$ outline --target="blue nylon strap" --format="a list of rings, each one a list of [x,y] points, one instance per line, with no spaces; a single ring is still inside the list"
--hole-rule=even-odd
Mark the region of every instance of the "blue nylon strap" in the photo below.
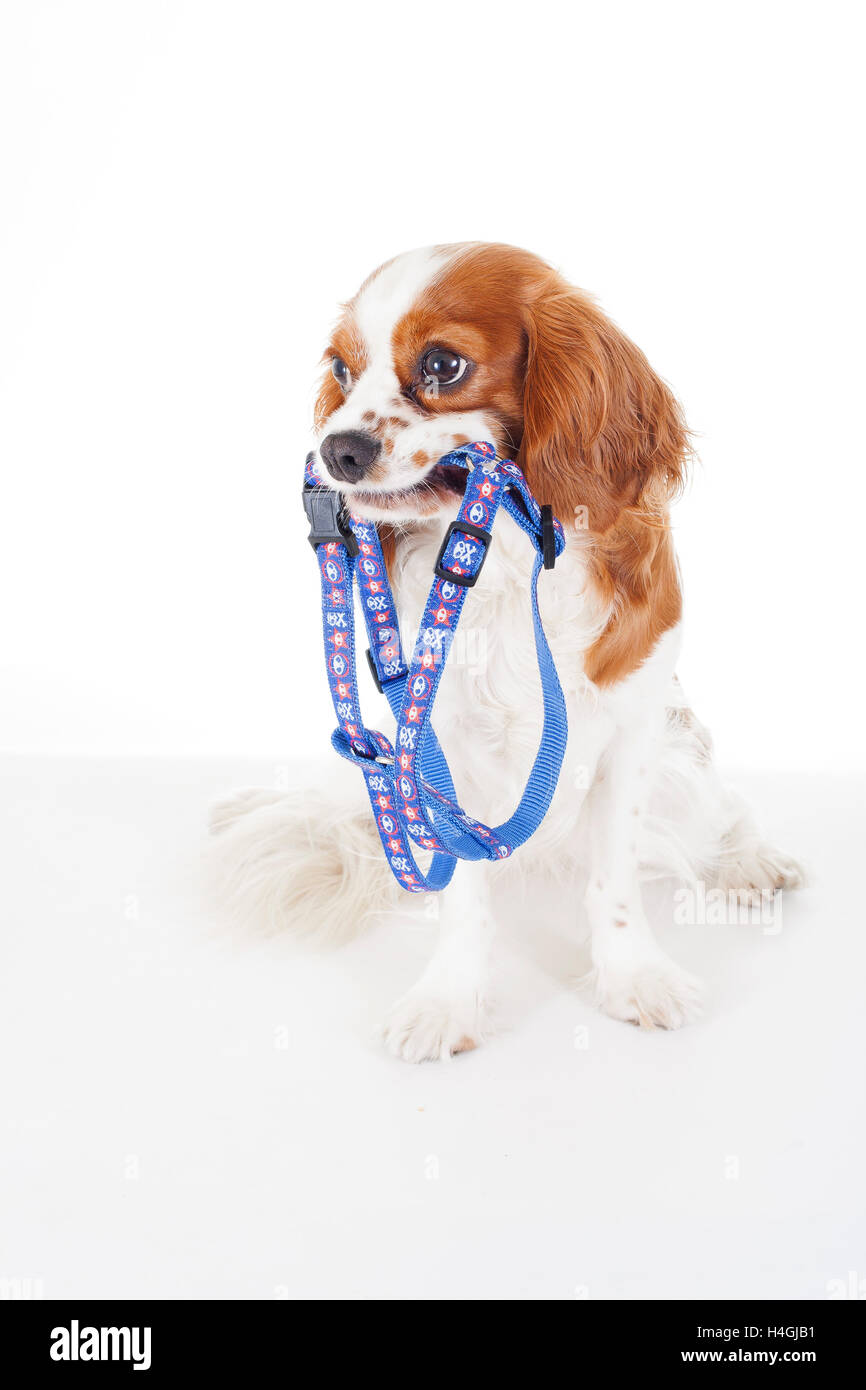
[[[323,628],[329,685],[339,726],[332,738],[334,749],[362,770],[387,861],[402,887],[409,892],[439,891],[450,881],[457,859],[506,859],[534,833],[546,813],[557,784],[567,740],[565,703],[538,609],[537,585],[542,563],[542,514],[517,465],[497,459],[493,446],[483,442],[461,447],[440,461],[469,471],[464,498],[439,560],[441,569],[431,588],[410,662],[402,650],[396,609],[375,525],[350,514],[345,523],[357,542],[358,555],[350,555],[343,537],[316,545],[322,581]],[[537,552],[530,585],[534,637],[542,689],[543,725],[538,751],[523,794],[511,818],[494,829],[469,816],[458,803],[450,771],[430,722],[430,715],[468,590],[483,566],[492,525],[501,505],[533,542]],[[397,724],[396,744],[362,724],[358,694],[353,589],[357,579],[372,662]],[[433,852],[429,869],[421,871],[414,856],[417,848]],[[560,523],[553,519],[555,550],[560,555],[566,542]],[[307,463],[306,486],[321,483]]]

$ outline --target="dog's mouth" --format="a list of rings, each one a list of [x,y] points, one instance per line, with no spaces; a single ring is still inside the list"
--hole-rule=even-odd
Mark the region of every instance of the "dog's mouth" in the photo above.
[[[437,464],[423,479],[411,487],[387,491],[353,487],[346,497],[351,510],[374,511],[405,516],[428,516],[440,511],[444,506],[460,500],[464,495],[468,474],[461,466]]]

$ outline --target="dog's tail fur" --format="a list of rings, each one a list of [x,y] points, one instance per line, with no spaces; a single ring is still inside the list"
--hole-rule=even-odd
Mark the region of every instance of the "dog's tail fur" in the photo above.
[[[220,916],[242,929],[269,936],[287,928],[325,945],[339,945],[362,931],[378,914],[396,907],[399,889],[384,858],[369,805],[359,805],[338,777],[328,789],[305,788],[286,793],[257,789],[238,792],[215,804],[211,813],[211,842],[208,853],[207,882]]]

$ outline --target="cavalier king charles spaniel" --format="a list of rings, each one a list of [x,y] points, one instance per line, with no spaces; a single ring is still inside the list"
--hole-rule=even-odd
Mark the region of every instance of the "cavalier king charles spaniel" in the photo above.
[[[409,651],[445,528],[455,515],[467,474],[437,462],[459,445],[485,439],[520,465],[538,502],[550,504],[566,529],[567,549],[539,585],[541,612],[566,699],[570,738],[559,786],[545,820],[530,844],[502,864],[460,862],[438,910],[439,943],[420,980],[394,1005],[383,1031],[390,1052],[409,1061],[446,1057],[479,1045],[489,1021],[491,948],[498,914],[491,889],[520,877],[552,882],[567,869],[570,891],[558,893],[562,914],[577,923],[582,904],[591,935],[591,987],[599,1007],[615,1018],[648,1027],[677,1028],[700,1011],[701,984],[667,955],[655,941],[641,896],[643,880],[664,877],[720,890],[748,908],[802,881],[797,863],[764,841],[745,806],[718,778],[708,734],[689,707],[675,673],[681,638],[681,585],[668,510],[683,485],[691,452],[681,407],[637,346],[581,291],[535,255],[502,244],[439,245],[398,256],[375,271],[345,307],[327,348],[315,412],[317,473],[360,515],[377,521]],[[334,771],[295,791],[238,793],[213,811],[223,896],[240,915],[343,939],[401,896],[385,864],[361,779],[352,769],[348,783]],[[457,778],[460,803],[491,825],[511,814],[538,746],[541,704],[528,597],[532,549],[511,519],[502,516],[479,585],[468,592],[461,632],[440,690],[434,722]]]

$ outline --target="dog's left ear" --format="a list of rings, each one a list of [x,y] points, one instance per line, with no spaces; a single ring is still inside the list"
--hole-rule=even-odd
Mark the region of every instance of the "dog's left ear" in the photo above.
[[[527,361],[524,398],[524,428],[519,459],[535,494],[566,520],[578,503],[587,506],[589,530],[604,534],[623,508],[642,504],[659,511],[683,487],[690,451],[689,438],[680,407],[667,385],[655,374],[641,351],[599,309],[590,298],[551,272],[528,300],[526,311]]]

